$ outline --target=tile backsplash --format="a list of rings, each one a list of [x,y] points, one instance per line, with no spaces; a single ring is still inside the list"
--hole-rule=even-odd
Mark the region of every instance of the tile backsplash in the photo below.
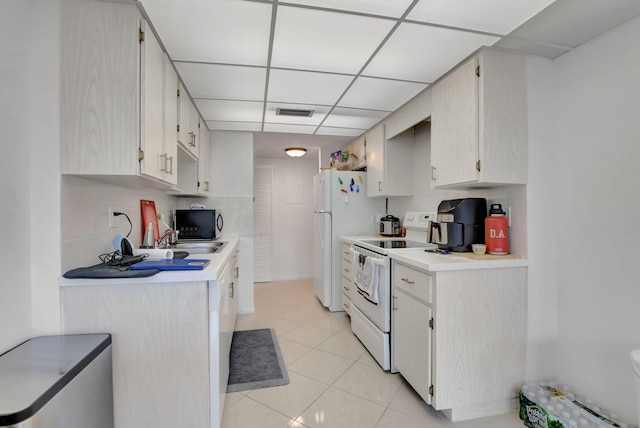
[[[139,246],[142,240],[143,228],[141,222],[140,199],[154,200],[157,212],[165,215],[165,222],[171,227],[173,210],[177,208],[188,208],[192,202],[203,204],[208,208],[220,210],[224,219],[223,234],[250,236],[253,231],[253,200],[251,196],[224,196],[204,198],[180,198],[157,191],[147,191],[127,188],[74,176],[63,175],[61,182],[61,273],[74,268],[93,265],[99,263],[99,255],[113,251],[112,238],[119,233],[126,236],[130,228],[129,224],[124,217],[120,216],[120,225],[116,228],[109,228],[109,207],[128,215],[132,223],[132,228],[129,238],[135,247]]]

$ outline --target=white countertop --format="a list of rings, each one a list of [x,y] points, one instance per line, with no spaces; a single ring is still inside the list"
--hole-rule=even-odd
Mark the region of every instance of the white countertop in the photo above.
[[[514,255],[498,256],[487,255],[481,256],[477,256],[472,253],[462,253],[440,254],[428,252],[421,250],[404,250],[397,252],[393,252],[389,254],[390,258],[414,267],[430,271],[440,271],[463,270],[486,269],[504,268],[515,267],[524,267],[528,266],[528,260],[520,258]]]
[[[429,271],[441,271],[462,270],[485,269],[516,267],[524,267],[528,266],[528,260],[512,254],[503,256],[493,255],[476,255],[472,253],[463,253],[439,254],[425,251],[422,249],[403,249],[397,251],[389,250],[389,258],[397,260],[414,267]],[[385,240],[386,239],[403,239],[396,237],[390,237],[378,235],[370,235],[368,236],[340,236],[340,240],[346,244],[353,244],[360,240],[375,239]]]
[[[139,284],[162,283],[185,282],[210,281],[214,281],[218,279],[218,275],[225,263],[233,252],[238,246],[239,242],[239,238],[235,237],[226,237],[220,241],[226,243],[219,252],[206,254],[191,254],[186,259],[207,259],[211,262],[202,270],[163,271],[150,277],[134,278],[94,279],[87,278],[75,279],[69,279],[62,277],[59,280],[59,286],[112,285],[130,284],[134,282]]]

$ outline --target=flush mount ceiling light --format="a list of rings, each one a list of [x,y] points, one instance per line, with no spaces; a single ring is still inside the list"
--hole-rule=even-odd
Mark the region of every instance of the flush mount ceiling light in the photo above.
[[[303,156],[306,152],[306,148],[292,147],[290,148],[285,149],[285,153],[289,156],[294,157],[299,157]]]

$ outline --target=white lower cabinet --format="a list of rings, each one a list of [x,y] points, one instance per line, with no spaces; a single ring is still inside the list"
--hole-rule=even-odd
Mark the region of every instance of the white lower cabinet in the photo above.
[[[342,248],[343,256],[342,267],[343,271],[342,276],[343,308],[348,315],[351,315],[352,295],[355,286],[353,281],[352,258],[352,254],[350,250],[350,244],[343,244]]]
[[[394,343],[394,364],[396,368],[423,399],[426,403],[431,404],[431,397],[429,390],[431,383],[431,329],[428,327],[432,312],[430,307],[403,289],[397,288],[393,299],[394,321],[394,331],[392,336]]]
[[[526,310],[526,267],[439,271],[433,272],[393,260],[392,363],[408,382],[425,401],[454,421],[486,416],[516,410],[517,394],[525,378]]]
[[[156,282],[152,283],[136,282],[112,284],[108,279],[101,284],[88,282],[61,287],[62,327],[65,334],[108,332],[113,335],[114,426],[119,428],[138,427],[170,428],[177,427],[220,427],[229,371],[229,354],[237,309],[236,288],[238,281],[238,252],[234,251],[214,281]]]

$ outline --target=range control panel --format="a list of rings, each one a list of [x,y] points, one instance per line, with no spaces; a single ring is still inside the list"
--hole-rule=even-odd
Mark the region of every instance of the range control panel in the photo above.
[[[427,229],[428,221],[436,221],[436,212],[427,212],[407,211],[404,218],[403,225],[406,229],[415,230],[426,231]]]

